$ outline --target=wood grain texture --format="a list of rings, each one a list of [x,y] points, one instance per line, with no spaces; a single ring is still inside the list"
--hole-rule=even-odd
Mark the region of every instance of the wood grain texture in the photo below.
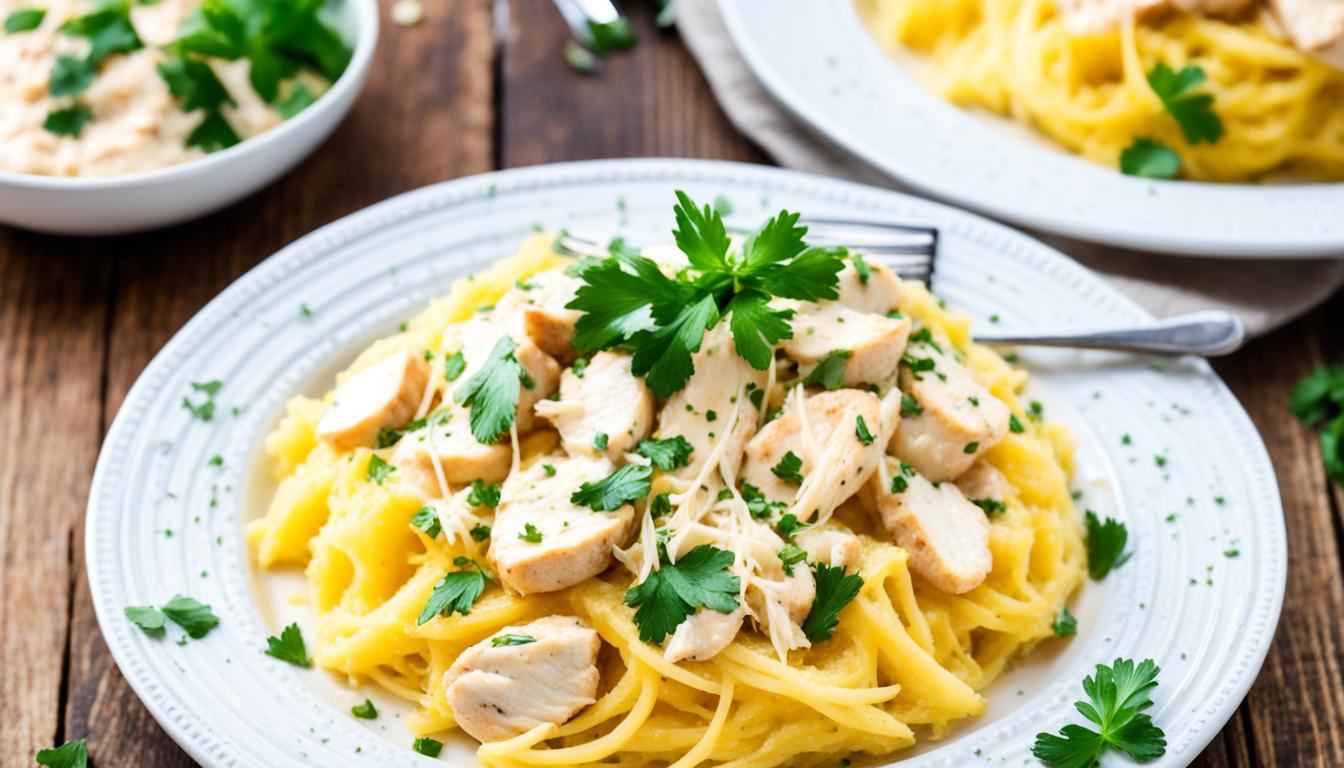
[[[260,194],[203,220],[163,231],[102,242],[107,263],[116,265],[109,318],[105,431],[127,391],[154,353],[205,303],[254,264],[300,236],[343,215],[396,194],[437,181],[490,169],[493,155],[493,43],[489,0],[456,0],[450,4],[430,5],[425,22],[413,28],[395,27],[386,16],[373,72],[351,116],[317,152],[289,175]],[[99,766],[186,766],[194,763],[161,731],[120,675],[99,632],[85,579],[80,577],[75,595],[65,727],[67,738],[87,738]],[[75,567],[83,571],[81,529]],[[88,488],[87,475],[72,487]],[[84,440],[98,441],[98,431]],[[53,698],[59,685],[49,686]]]
[[[1239,715],[1249,719],[1254,766],[1344,766],[1344,594],[1338,521],[1332,508],[1330,481],[1325,477],[1317,438],[1299,424],[1286,407],[1291,387],[1320,363],[1324,354],[1339,363],[1344,347],[1323,345],[1328,338],[1338,342],[1338,330],[1331,330],[1328,318],[1338,318],[1344,306],[1344,296],[1338,296],[1329,304],[1284,329],[1256,341],[1216,367],[1252,417],[1270,451],[1282,495],[1288,535],[1289,567],[1285,598],[1279,628],[1265,664]]]
[[[499,149],[503,167],[600,158],[667,156],[766,162],[760,150],[735,131],[715,101],[705,79],[675,34],[655,28],[651,1],[623,4],[641,41],[633,50],[608,55],[596,75],[581,74],[568,66],[562,53],[570,35],[550,0],[512,0],[502,59],[503,84]]]
[[[0,229],[0,404],[0,578],[0,700],[6,707],[0,722],[0,765],[20,757],[25,765],[37,749],[65,738],[60,716],[67,642],[75,582],[83,580],[73,532],[81,525],[88,486],[100,442],[106,308],[111,263],[95,242],[72,243],[54,238]]]

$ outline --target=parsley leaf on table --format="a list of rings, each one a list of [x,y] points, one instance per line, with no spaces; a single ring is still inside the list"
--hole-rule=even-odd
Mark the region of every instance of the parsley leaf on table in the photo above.
[[[43,9],[34,8],[30,9],[22,9],[11,12],[4,20],[4,33],[13,34],[32,30],[39,26],[45,17],[46,11]]]
[[[1289,408],[1309,427],[1321,427],[1320,441],[1324,464],[1328,475],[1336,482],[1344,484],[1344,365],[1330,367],[1321,366],[1295,386],[1290,395]]]
[[[595,511],[615,511],[627,504],[647,496],[651,489],[652,467],[630,463],[597,482],[583,482],[578,490],[571,493],[570,502],[576,505],[587,506]]]
[[[1103,580],[1111,570],[1124,564],[1131,556],[1123,551],[1127,542],[1127,530],[1124,524],[1108,517],[1103,523],[1092,510],[1087,510],[1085,514],[1086,544],[1089,573],[1093,580]]]
[[[633,350],[632,371],[662,398],[682,389],[693,372],[692,355],[699,350],[705,332],[727,315],[736,352],[758,370],[766,369],[773,358],[771,345],[793,336],[788,321],[793,312],[768,305],[773,297],[810,301],[837,297],[837,274],[843,266],[839,252],[807,247],[802,238],[807,229],[797,225],[798,215],[784,211],[766,223],[734,252],[720,213],[710,206],[699,207],[683,192],[678,191],[674,239],[691,264],[674,278],[666,276],[656,262],[624,248],[619,255],[591,262],[576,274],[584,283],[567,307],[583,312],[577,324],[573,344],[584,353],[619,346]]]
[[[1187,65],[1177,72],[1163,62],[1157,62],[1147,76],[1148,83],[1167,111],[1177,122],[1186,140],[1193,144],[1203,141],[1214,143],[1221,138],[1224,128],[1221,120],[1212,110],[1213,94],[1195,92],[1196,88],[1206,80],[1206,73],[1199,66]]]
[[[1155,139],[1147,137],[1138,137],[1120,154],[1120,168],[1123,174],[1153,179],[1173,179],[1181,168],[1181,159],[1178,153]]]
[[[299,627],[296,622],[285,627],[278,637],[268,637],[265,654],[300,667],[311,667],[312,663],[307,653],[305,644]]]
[[[62,744],[60,747],[40,750],[35,755],[35,764],[49,768],[87,768],[88,762],[88,753],[87,742],[83,739]]]
[[[484,590],[486,581],[494,579],[489,572],[473,560],[459,556],[453,560],[460,570],[447,572],[435,585],[427,602],[417,619],[417,625],[422,625],[436,616],[450,617],[454,612],[467,616]]]
[[[845,575],[845,568],[841,566],[832,567],[822,563],[817,563],[814,569],[816,589],[816,597],[802,625],[803,632],[812,643],[822,642],[830,638],[839,622],[838,615],[857,595],[864,582],[862,576],[855,574]]]
[[[627,606],[637,608],[634,617],[641,640],[659,644],[701,606],[727,614],[738,608],[739,578],[727,570],[735,560],[734,553],[705,544],[695,547],[675,563],[669,562],[665,546],[659,542],[660,567],[650,572],[644,581],[627,591],[624,601]]]
[[[1083,688],[1088,700],[1074,703],[1084,717],[1099,727],[1099,732],[1078,724],[1065,725],[1059,734],[1038,733],[1032,752],[1039,760],[1055,768],[1093,768],[1107,748],[1122,751],[1141,764],[1162,756],[1166,750],[1165,735],[1143,711],[1152,706],[1151,692],[1156,686],[1160,669],[1150,658],[1137,665],[1130,659],[1116,659],[1110,667],[1097,665],[1095,675],[1083,679]]]
[[[677,435],[672,437],[664,439],[647,438],[640,441],[635,447],[635,452],[651,461],[654,466],[664,471],[670,471],[689,465],[693,447],[683,436]]]
[[[507,334],[496,343],[483,366],[455,391],[455,397],[462,406],[470,408],[470,424],[474,439],[483,444],[494,444],[506,433],[515,421],[520,394],[519,388],[526,374],[516,356],[516,344]]]
[[[181,627],[192,639],[200,639],[219,623],[219,619],[212,611],[211,607],[187,596],[176,595],[161,608],[166,617]]]

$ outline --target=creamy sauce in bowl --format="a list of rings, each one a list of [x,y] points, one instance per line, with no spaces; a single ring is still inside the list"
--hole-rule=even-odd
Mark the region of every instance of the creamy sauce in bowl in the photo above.
[[[94,12],[99,6],[86,0],[48,0],[41,6],[46,12],[37,28],[0,33],[0,171],[67,177],[113,176],[162,168],[203,157],[208,151],[188,140],[208,117],[202,108],[187,110],[157,69],[176,55],[165,48],[177,40],[184,21],[200,6],[199,0],[162,0],[152,5],[132,5],[129,20],[144,47],[103,57],[87,87],[74,98],[51,94],[54,68],[61,55],[83,60],[93,48],[88,38],[61,31],[62,24]],[[251,62],[245,57],[230,61],[222,58],[197,59],[208,66],[233,103],[223,103],[218,112],[241,141],[278,126],[285,118],[280,108],[262,98],[249,81]],[[45,127],[51,114],[74,104],[88,108],[88,117],[77,135],[61,134]],[[280,95],[289,95],[300,86],[315,97],[330,87],[326,79],[306,68],[282,83]],[[0,0],[0,18],[35,7],[30,0]]]

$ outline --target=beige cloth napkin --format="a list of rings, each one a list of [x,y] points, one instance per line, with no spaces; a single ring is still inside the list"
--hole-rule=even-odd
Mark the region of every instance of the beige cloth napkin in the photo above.
[[[1251,335],[1262,334],[1289,321],[1329,298],[1344,282],[1344,260],[1264,261],[1179,257],[1118,249],[1035,232],[1031,233],[1106,277],[1115,287],[1156,315],[1163,316],[1211,308],[1224,308],[1239,313]],[[737,51],[719,13],[717,0],[677,0],[678,28],[688,48],[700,64],[720,104],[733,124],[774,158],[781,166],[907,191],[899,183],[840,151],[794,120],[759,84]]]

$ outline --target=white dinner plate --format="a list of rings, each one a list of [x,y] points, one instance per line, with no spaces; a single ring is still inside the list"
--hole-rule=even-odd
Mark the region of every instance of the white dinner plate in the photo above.
[[[102,632],[125,677],[168,733],[205,766],[347,766],[436,764],[411,752],[403,708],[369,688],[353,689],[321,670],[302,670],[263,655],[267,637],[295,619],[312,631],[311,616],[291,599],[303,585],[299,571],[258,574],[243,538],[245,522],[263,514],[274,485],[262,454],[263,440],[294,393],[320,395],[356,353],[447,290],[452,280],[514,251],[536,226],[623,234],[636,243],[669,240],[675,188],[704,201],[724,195],[738,224],[754,224],[783,207],[819,216],[866,216],[939,227],[942,242],[935,291],[982,322],[995,315],[1004,328],[1069,328],[1088,322],[1126,324],[1150,319],[1142,310],[1065,256],[1008,228],[941,205],[875,188],[758,166],[687,160],[627,160],[544,166],[472,177],[402,195],[318,230],[263,262],[208,304],[156,356],[130,391],[105,441],[91,489],[86,531],[88,576]],[[1279,615],[1286,568],[1285,534],[1274,474],[1260,438],[1237,401],[1202,360],[1177,360],[1159,371],[1149,360],[1117,355],[1053,351],[1022,354],[1048,416],[1068,423],[1078,440],[1079,503],[1127,523],[1134,557],[1103,582],[1089,582],[1071,604],[1081,621],[1077,638],[1050,641],[989,690],[989,713],[959,726],[947,740],[901,755],[903,766],[961,766],[974,755],[1021,764],[1037,731],[1078,719],[1071,705],[1092,665],[1120,657],[1153,658],[1163,667],[1153,713],[1171,743],[1159,765],[1185,765],[1210,741],[1241,701],[1262,663]],[[211,604],[222,621],[205,639],[181,644],[145,635],[122,615],[126,605],[160,604],[179,591]],[[193,382],[222,380],[213,421],[194,420],[181,404]],[[474,765],[473,751],[465,738],[451,741],[437,764]],[[352,719],[348,709],[369,695],[384,713],[375,722]]]
[[[1344,256],[1344,183],[1283,185],[1220,184],[1139,179],[1084,160],[1054,146],[1009,121],[956,107],[927,90],[908,70],[890,57],[864,27],[852,0],[719,0],[719,7],[737,47],[762,85],[801,122],[869,165],[926,193],[1024,225],[1076,238],[1145,250],[1220,257],[1267,257]]]

